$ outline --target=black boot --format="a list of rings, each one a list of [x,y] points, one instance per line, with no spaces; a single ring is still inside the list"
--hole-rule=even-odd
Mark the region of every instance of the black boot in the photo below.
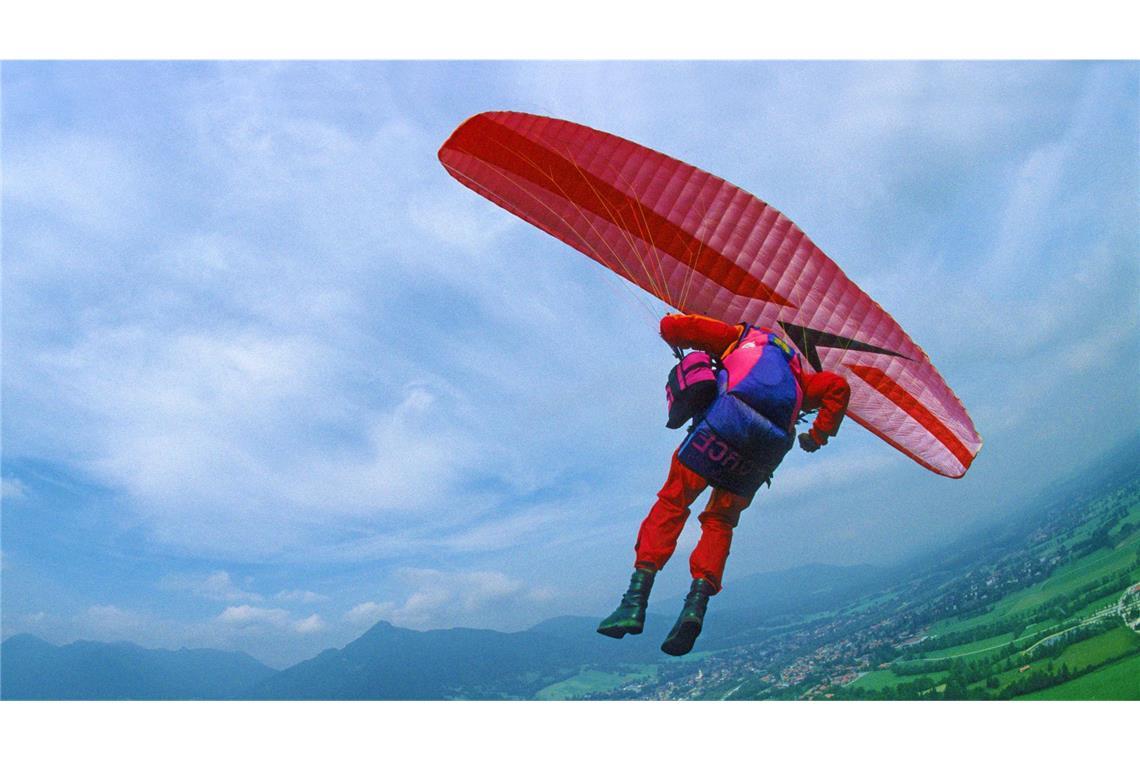
[[[692,581],[690,591],[685,598],[683,608],[677,621],[661,646],[661,651],[673,656],[679,656],[690,652],[703,627],[703,621],[709,598],[714,590],[712,584],[702,578]]]
[[[656,570],[637,568],[632,575],[629,588],[623,596],[617,609],[600,623],[597,629],[598,633],[615,638],[621,638],[627,634],[635,635],[641,633],[643,629],[648,599],[653,583]]]

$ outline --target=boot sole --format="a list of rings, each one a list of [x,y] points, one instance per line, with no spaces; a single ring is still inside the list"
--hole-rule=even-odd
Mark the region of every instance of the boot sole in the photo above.
[[[680,656],[690,652],[702,629],[702,625],[695,621],[687,621],[681,624],[676,634],[668,637],[661,646],[661,651],[672,656]]]
[[[609,627],[596,629],[597,633],[601,634],[605,636],[617,639],[621,639],[626,635],[637,635],[643,632],[643,627],[629,627],[611,626]]]

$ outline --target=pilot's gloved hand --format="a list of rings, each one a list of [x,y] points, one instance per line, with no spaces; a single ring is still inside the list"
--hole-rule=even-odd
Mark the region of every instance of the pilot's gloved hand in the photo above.
[[[817,451],[820,447],[826,443],[826,439],[823,441],[817,441],[814,429],[810,431],[802,433],[797,437],[801,448],[805,451],[809,453]]]

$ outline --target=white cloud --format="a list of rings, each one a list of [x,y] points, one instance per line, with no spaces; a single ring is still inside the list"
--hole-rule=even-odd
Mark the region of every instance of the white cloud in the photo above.
[[[566,268],[594,264],[550,255],[520,268],[515,254],[496,245],[503,231],[532,232],[454,184],[434,159],[436,136],[393,113],[381,113],[365,133],[297,109],[289,94],[294,71],[287,66],[222,66],[190,90],[192,135],[185,159],[171,161],[172,178],[205,173],[222,194],[194,198],[228,222],[195,228],[173,208],[159,207],[171,222],[147,230],[145,247],[125,247],[113,261],[72,274],[75,322],[61,341],[51,298],[28,298],[16,314],[23,325],[4,384],[13,393],[17,455],[59,458],[123,494],[153,538],[179,548],[226,558],[274,557],[299,546],[334,554],[340,532],[374,534],[390,513],[404,514],[412,528],[438,540],[425,526],[459,501],[466,505],[466,524],[446,526],[442,547],[457,551],[494,549],[540,528],[545,517],[506,513],[501,525],[480,525],[496,501],[558,482],[557,464],[536,470],[531,457],[557,463],[571,425],[584,432],[591,424],[571,406],[583,394],[583,378],[564,369],[597,344],[620,345],[602,308],[553,346],[533,328],[557,329],[568,314],[591,311],[592,290],[564,276]],[[409,315],[398,299],[410,287],[451,294],[485,311],[489,330],[449,334],[451,302],[437,299],[433,309]],[[64,249],[74,229],[64,223],[18,230],[22,243],[38,239],[46,250]],[[64,279],[57,271],[38,269],[35,255],[11,285]],[[349,93],[376,83],[331,67],[326,74]],[[469,482],[493,477],[498,487],[471,496]],[[266,228],[284,232],[290,244],[262,243]],[[610,397],[593,402],[630,415],[628,403]],[[551,367],[560,376],[538,389],[533,376]],[[86,263],[96,257],[87,249],[72,256]],[[119,223],[139,222],[123,211]]]
[[[261,607],[248,605],[229,606],[217,616],[216,621],[243,632],[255,632],[284,631],[306,635],[327,631],[328,626],[319,614],[315,613],[303,618],[294,619],[286,609]]]
[[[217,618],[220,622],[241,627],[259,625],[266,625],[274,627],[284,627],[289,625],[289,613],[285,609],[256,607],[250,605],[228,606]]]
[[[555,525],[573,523],[573,516],[556,505],[544,504],[536,509],[531,509],[502,517],[488,517],[472,527],[465,528],[457,532],[443,535],[438,540],[439,545],[454,551],[484,551],[517,546],[527,541],[534,542],[545,540],[557,532]]]
[[[1052,143],[1037,148],[1024,160],[1018,169],[1008,196],[1001,225],[992,255],[985,265],[984,273],[993,283],[993,289],[1000,289],[1010,282],[1024,278],[1026,273],[1041,265],[1047,249],[1047,237],[1054,232],[1049,222],[1056,218],[1060,185],[1068,155],[1068,146],[1060,143]]]
[[[460,255],[475,256],[486,252],[509,230],[517,230],[517,224],[510,216],[503,214],[488,214],[487,201],[471,192],[430,193],[421,193],[411,199],[409,210],[409,221],[440,242],[448,245]],[[455,265],[440,257],[426,260],[425,265],[444,273]]]
[[[382,604],[371,601],[367,601],[356,605],[344,615],[344,619],[348,622],[355,625],[372,625],[380,620],[395,607],[391,604]]]
[[[293,589],[295,590],[284,590],[276,594],[275,598],[281,601],[290,602],[308,605],[326,601],[328,597],[309,590]]]
[[[109,605],[93,605],[76,618],[80,633],[101,638],[128,638],[136,636],[148,626],[151,618],[141,613]]]
[[[489,609],[501,604],[550,601],[553,591],[547,587],[528,588],[526,584],[499,571],[468,571],[450,572],[419,568],[401,568],[395,575],[400,587],[410,591],[402,602],[363,602],[352,608],[344,617],[349,622],[359,624],[372,623],[384,618],[395,625],[420,629],[453,625],[465,620],[477,619]]]
[[[296,632],[303,634],[307,634],[319,632],[325,630],[327,626],[321,618],[319,614],[314,613],[308,617],[295,623],[293,627]]]
[[[689,68],[684,62],[664,64],[669,70],[669,76],[661,77],[661,69],[635,65],[613,66],[602,62],[589,61],[572,64],[520,62],[512,66],[513,89],[517,98],[528,107],[521,109],[594,125],[606,131],[626,135],[635,135],[654,124],[655,106],[667,92],[674,102],[684,102],[677,95],[678,88],[699,87],[699,83],[688,78]],[[621,107],[615,108],[615,99],[620,99]]]
[[[6,151],[3,190],[6,201],[12,204],[12,211],[48,212],[67,222],[89,231],[101,233],[120,232],[136,224],[147,206],[137,162],[117,143],[81,133],[66,133],[47,136],[35,141],[13,140],[13,149]],[[76,256],[75,263],[85,266]]]
[[[558,502],[543,502],[535,507],[499,516],[492,505],[489,511],[473,496],[465,499],[470,507],[468,513],[445,520],[442,516],[428,530],[421,527],[386,530],[362,539],[342,542],[336,549],[336,556],[345,559],[359,559],[417,554],[464,553],[492,552],[522,545],[542,545],[557,541],[561,533],[581,515],[571,509],[581,505]]]
[[[380,511],[412,511],[435,507],[446,497],[456,495],[457,480],[479,455],[470,432],[458,429],[450,420],[455,418],[457,400],[440,397],[427,388],[413,385],[406,388],[398,404],[385,413],[367,412],[361,445],[357,450],[340,455],[333,453],[306,463],[308,476],[296,483],[293,496],[314,507],[358,514]],[[337,495],[330,504],[330,490]]]
[[[228,572],[220,569],[205,576],[177,575],[168,576],[161,581],[160,586],[165,589],[189,591],[206,599],[231,602],[244,601],[260,602],[263,597],[257,593],[244,590],[235,584]]]
[[[23,142],[6,163],[5,192],[18,210],[64,207],[74,212],[20,227],[11,238],[21,250],[38,243],[37,253],[6,263],[6,291],[30,294],[16,311],[22,337],[7,347],[6,392],[15,389],[19,455],[61,458],[125,493],[157,538],[179,546],[245,554],[274,553],[336,514],[362,518],[380,510],[422,510],[444,501],[476,451],[467,434],[452,422],[451,400],[407,385],[421,369],[414,357],[392,350],[361,329],[384,310],[369,291],[419,278],[423,257],[390,233],[407,220],[407,194],[390,192],[389,185],[421,188],[422,160],[434,161],[427,135],[383,105],[384,79],[360,78],[348,67],[325,67],[324,85],[355,95],[365,86],[375,91],[361,101],[378,111],[363,133],[294,105],[295,68],[274,64],[213,67],[214,76],[188,81],[190,139],[166,165],[165,222],[144,233],[145,247],[125,246],[110,260],[93,252],[83,217],[102,217],[125,229],[139,231],[138,203],[124,202],[121,193],[140,184],[128,150],[77,135]],[[194,201],[236,220],[196,228],[185,223],[176,189],[187,171],[222,193],[191,194]],[[51,297],[66,282],[74,320],[64,341]],[[290,244],[262,247],[256,229],[288,227]],[[419,199],[438,220],[443,207],[425,194]],[[65,257],[58,267],[46,263],[52,254]],[[440,170],[436,185],[449,181]]]
[[[27,489],[24,483],[18,479],[5,477],[0,482],[0,498],[3,501],[15,501],[24,499],[27,495]]]
[[[805,493],[817,494],[851,483],[875,477],[884,470],[900,466],[907,466],[907,462],[892,450],[884,451],[882,446],[877,445],[869,449],[862,445],[859,451],[847,450],[823,460],[822,456],[804,454],[797,449],[789,453],[789,459],[796,458],[799,462],[787,462],[780,467],[773,479],[773,497],[780,499],[797,497]],[[829,446],[839,447],[847,445],[847,441],[837,437]],[[803,458],[809,456],[815,456],[811,461]]]
[[[84,418],[83,432],[65,438],[69,453],[104,481],[124,489],[161,538],[185,545],[272,553],[304,525],[339,515],[363,517],[375,512],[420,510],[444,503],[457,488],[459,479],[481,456],[469,433],[455,425],[457,399],[417,385],[407,386],[397,404],[388,408],[346,407],[347,399],[329,396],[329,389],[341,386],[348,378],[335,376],[335,360],[308,339],[262,335],[249,331],[224,336],[199,333],[162,336],[152,329],[94,331],[84,344],[62,353],[40,354],[28,392],[47,405],[51,388],[66,388],[76,416]],[[353,441],[349,447],[328,439],[338,428]]]

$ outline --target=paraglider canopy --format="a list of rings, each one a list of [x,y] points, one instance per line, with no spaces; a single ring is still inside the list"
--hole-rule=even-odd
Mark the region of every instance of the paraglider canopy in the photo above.
[[[440,148],[439,158],[449,173],[466,186],[569,245],[680,311],[706,315],[731,323],[749,322],[774,330],[799,349],[811,368],[841,373],[852,387],[848,416],[924,466],[947,477],[962,477],[982,445],[967,411],[921,349],[884,310],[846,276],[792,221],[768,204],[724,180],[685,163],[622,138],[567,121],[516,112],[486,112],[467,119]]]

